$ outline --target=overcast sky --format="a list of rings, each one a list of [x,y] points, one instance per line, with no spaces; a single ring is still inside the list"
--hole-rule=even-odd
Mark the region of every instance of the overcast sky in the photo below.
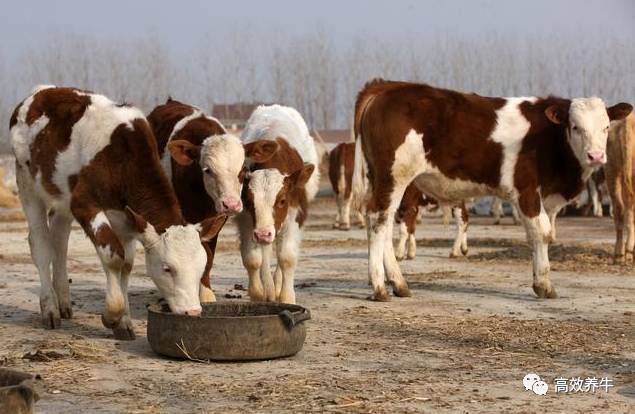
[[[462,37],[469,37],[490,32],[522,34],[534,32],[550,34],[588,32],[601,36],[608,34],[635,38],[635,0],[450,0],[428,1],[406,0],[321,0],[317,1],[289,0],[248,1],[242,0],[209,1],[197,0],[113,0],[103,1],[81,0],[13,0],[4,2],[0,16],[0,50],[13,57],[23,48],[31,44],[45,43],[50,32],[70,32],[108,38],[138,38],[152,31],[168,43],[171,49],[178,51],[181,45],[199,41],[206,36],[222,38],[237,27],[295,35],[313,31],[319,26],[326,30],[337,44],[346,44],[353,36],[367,34],[377,37],[394,37],[402,35],[429,37],[437,33],[447,33]]]

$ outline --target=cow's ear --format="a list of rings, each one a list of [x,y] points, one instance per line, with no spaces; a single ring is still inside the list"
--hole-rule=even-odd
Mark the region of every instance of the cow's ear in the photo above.
[[[278,150],[279,146],[277,142],[269,140],[262,140],[253,142],[244,145],[245,155],[256,163],[262,163],[270,159],[275,153]]]
[[[137,213],[128,206],[125,207],[125,212],[128,223],[136,234],[136,238],[143,244],[146,249],[154,246],[160,237],[153,226],[144,219],[141,215]]]
[[[168,150],[175,161],[179,164],[185,166],[192,164],[194,160],[198,160],[200,158],[201,146],[193,144],[186,140],[175,140],[168,143]]]
[[[607,109],[608,116],[611,121],[624,119],[632,112],[633,106],[627,103],[620,103],[615,105],[608,108]]]
[[[207,242],[217,236],[220,231],[227,220],[227,216],[224,214],[220,214],[208,218],[202,221],[196,225],[198,231],[200,235],[201,241]]]
[[[567,122],[568,118],[568,109],[563,105],[559,104],[555,104],[550,106],[545,109],[545,114],[548,119],[555,124],[563,124]]]
[[[304,163],[303,167],[291,174],[289,178],[296,188],[303,188],[310,178],[315,168],[313,164]]]

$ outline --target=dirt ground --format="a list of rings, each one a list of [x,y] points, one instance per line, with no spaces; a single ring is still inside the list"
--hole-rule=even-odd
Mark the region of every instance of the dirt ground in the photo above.
[[[368,294],[365,231],[358,229],[346,232],[331,229],[334,207],[331,199],[319,199],[312,207],[297,273],[298,302],[311,310],[313,318],[308,324],[308,336],[303,350],[293,358],[253,363],[204,363],[163,359],[152,352],[146,340],[145,305],[158,299],[155,287],[144,275],[143,260],[137,259],[130,288],[137,339],[131,343],[113,340],[111,332],[101,325],[100,312],[104,305],[105,278],[92,247],[77,226],[72,233],[69,263],[75,318],[63,321],[61,330],[47,331],[40,327],[38,296],[39,280],[29,254],[26,225],[17,211],[3,211],[0,218],[0,365],[42,375],[41,399],[36,405],[36,413],[51,413],[327,412],[392,413],[402,412],[469,413],[601,412],[612,413],[635,412],[635,280],[632,267],[609,264],[613,230],[610,218],[560,218],[557,244],[551,247],[553,280],[561,298],[553,300],[537,300],[531,289],[530,251],[524,246],[524,232],[508,218],[498,227],[487,217],[473,218],[469,234],[470,253],[466,259],[448,259],[454,227],[442,224],[439,217],[426,217],[418,230],[418,258],[401,264],[414,296],[380,304],[364,300]],[[226,294],[247,296],[233,285],[248,285],[238,251],[234,225],[224,228],[214,270],[214,286],[220,301]],[[558,377],[610,377],[615,385],[609,392],[554,394],[554,379]],[[547,395],[541,397],[523,389],[522,378],[529,372],[537,373],[550,385]]]

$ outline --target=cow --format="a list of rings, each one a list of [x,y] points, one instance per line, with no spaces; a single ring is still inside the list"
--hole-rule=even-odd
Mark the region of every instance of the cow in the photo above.
[[[352,201],[352,179],[354,163],[354,142],[349,143],[339,143],[329,154],[329,179],[336,196],[337,209],[338,209],[333,227],[342,230],[350,230],[350,209]],[[365,223],[362,212],[356,211],[358,221],[361,227],[364,227]]]
[[[442,202],[456,202],[469,197],[493,194],[511,202],[517,207],[533,252],[533,290],[540,299],[558,297],[549,277],[548,243],[556,236],[551,223],[560,208],[578,195],[592,172],[606,161],[605,150],[610,120],[623,119],[632,109],[631,104],[621,103],[607,109],[601,98],[518,97],[514,98],[486,97],[433,87],[428,85],[377,79],[366,84],[356,98],[354,128],[356,143],[354,191],[363,193],[367,211],[369,250],[369,278],[373,287],[372,300],[383,301],[389,300],[385,279],[390,283],[396,296],[411,296],[410,291],[394,255],[391,239],[394,214],[406,188],[413,181],[420,190]],[[362,170],[364,160],[369,182],[368,191],[364,191]]]
[[[228,133],[218,120],[206,114],[198,108],[169,98],[166,103],[158,106],[148,115],[148,121],[156,138],[158,152],[164,169],[173,186],[185,219],[188,223],[195,223],[220,213],[231,216],[241,212],[243,208],[241,197],[242,185],[244,174],[245,149],[237,136]],[[205,243],[208,256],[207,266],[201,282],[200,293],[200,302],[211,302],[216,300],[210,281],[210,274],[213,263],[217,241],[217,236]],[[251,148],[252,152],[266,148]]]
[[[399,206],[395,214],[395,222],[400,225],[399,231],[400,236],[395,253],[396,260],[400,261],[406,258],[412,261],[416,256],[416,243],[415,234],[418,216],[419,218],[420,207],[433,206],[438,207],[439,203],[434,199],[425,195],[412,183],[407,186]],[[467,244],[467,230],[469,218],[467,209],[464,200],[456,205],[451,207],[451,211],[455,218],[457,233],[449,257],[454,258],[467,255],[468,251]]]
[[[301,240],[301,230],[308,214],[308,205],[315,197],[319,184],[318,159],[313,140],[301,115],[293,108],[277,105],[258,107],[249,118],[241,138],[246,147],[266,143],[277,147],[272,155],[256,159],[247,155],[248,170],[243,188],[243,201],[245,208],[237,217],[240,235],[240,244],[242,260],[249,276],[248,293],[252,301],[295,303],[294,278]],[[273,241],[276,241],[277,266],[274,279],[271,274],[270,265]]]
[[[612,123],[609,133],[609,137],[607,145],[607,162],[604,168],[612,206],[616,235],[616,240],[614,254],[614,263],[633,262],[633,250],[635,246],[635,189],[633,185],[634,181],[635,133],[635,115],[631,114],[623,120]]]
[[[115,338],[130,340],[135,338],[127,295],[127,286],[134,259],[136,241],[140,240],[145,250],[147,272],[157,286],[173,313],[200,316],[199,282],[206,265],[206,253],[201,243],[214,237],[225,219],[222,215],[209,218],[195,225],[185,223],[175,194],[161,167],[153,134],[141,111],[129,105],[115,103],[103,95],[72,88],[49,86],[41,86],[16,107],[10,119],[11,141],[16,160],[16,172],[19,195],[28,224],[31,255],[39,274],[41,283],[40,302],[42,322],[45,328],[59,328],[61,318],[71,318],[72,310],[66,263],[68,240],[73,217],[77,221],[94,245],[107,277],[106,308],[102,318],[104,326],[113,330]]]

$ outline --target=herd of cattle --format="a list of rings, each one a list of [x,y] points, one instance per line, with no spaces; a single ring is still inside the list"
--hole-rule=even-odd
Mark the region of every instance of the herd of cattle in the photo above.
[[[144,246],[147,272],[174,313],[196,316],[201,314],[201,302],[215,301],[210,278],[218,234],[229,216],[235,216],[239,230],[241,258],[249,276],[250,300],[295,303],[294,280],[304,222],[319,185],[318,152],[304,120],[295,109],[279,105],[259,106],[250,117],[240,138],[228,133],[218,121],[196,107],[170,99],[146,116],[138,109],[94,93],[73,88],[38,86],[15,110],[9,121],[19,194],[28,224],[31,255],[41,280],[40,305],[44,327],[57,328],[62,318],[71,318],[72,312],[66,261],[71,222],[75,219],[95,246],[107,277],[106,307],[101,321],[120,339],[134,339],[127,290],[137,239]],[[420,206],[431,204],[451,206],[458,226],[452,255],[467,254],[467,213],[465,199],[490,194],[511,202],[525,228],[533,253],[533,289],[539,298],[557,297],[549,277],[548,245],[555,237],[554,219],[559,210],[580,194],[591,174],[604,163],[617,231],[616,260],[632,260],[635,241],[633,176],[635,121],[631,105],[623,103],[607,108],[600,98],[490,98],[410,83],[374,80],[366,84],[356,99],[354,119],[355,142],[338,146],[331,152],[329,177],[337,198],[336,228],[350,229],[351,208],[367,230],[369,246],[368,276],[373,288],[372,300],[388,300],[387,281],[396,296],[411,295],[397,261],[415,255],[414,228]],[[402,228],[396,253],[393,247],[392,236],[395,217]],[[277,265],[273,275],[270,269],[275,244]]]

